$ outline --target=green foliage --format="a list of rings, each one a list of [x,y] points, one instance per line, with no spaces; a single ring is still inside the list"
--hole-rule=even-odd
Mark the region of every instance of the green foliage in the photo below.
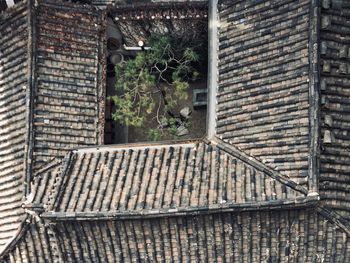
[[[173,135],[174,136],[176,136],[177,130],[177,125],[176,127],[177,122],[175,118],[169,118],[168,122],[169,124],[169,133]]]
[[[149,129],[148,132],[148,139],[151,141],[156,141],[160,140],[161,136],[160,130],[158,129]]]
[[[177,80],[173,82],[175,86],[175,94],[174,92],[175,97],[177,97],[183,99],[187,99],[188,97],[187,89],[189,88],[189,83],[187,82]]]
[[[152,36],[149,42],[151,49],[138,53],[135,58],[127,60],[119,64],[115,67],[116,79],[115,88],[118,95],[111,97],[115,105],[116,109],[112,116],[114,120],[128,126],[141,127],[145,124],[145,120],[152,117],[157,119],[159,123],[161,119],[165,118],[169,120],[170,133],[176,133],[176,124],[173,119],[174,115],[173,110],[176,105],[178,99],[187,99],[188,94],[189,82],[198,78],[199,74],[194,68],[193,64],[199,61],[199,55],[190,47],[184,47],[173,39],[167,36]],[[153,129],[148,132],[150,139],[155,140],[160,140],[161,133]]]

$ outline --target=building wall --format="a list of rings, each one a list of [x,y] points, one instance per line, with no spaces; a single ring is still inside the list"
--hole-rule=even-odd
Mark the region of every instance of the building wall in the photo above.
[[[309,10],[310,0],[286,1],[258,1],[248,0],[246,1],[219,1],[219,66],[219,82],[217,94],[217,132],[218,136],[230,141],[246,153],[250,154],[286,175],[303,184],[307,182],[309,142],[309,88],[308,79],[309,69],[308,50]]]
[[[25,162],[24,158],[26,135],[26,93],[28,88],[28,38],[29,34],[27,25],[28,21],[28,13],[26,1],[8,10],[10,11],[0,14],[0,252],[5,244],[14,234],[19,224],[20,217],[24,212],[21,207],[24,185],[24,166]]]
[[[339,212],[348,219],[350,219],[350,189],[349,185],[350,179],[350,79],[350,24],[349,20],[350,4],[348,1],[338,1],[339,6],[336,5],[336,1],[324,1],[322,10],[321,25],[321,128],[322,142],[320,180],[320,187],[321,197],[326,200],[327,204]]]
[[[45,0],[40,0],[36,12],[36,79],[33,124],[33,166],[34,170],[55,157],[63,157],[71,149],[83,146],[102,144],[103,129],[100,122],[101,118],[101,95],[104,89],[103,76],[103,68],[104,60],[102,52],[103,45],[102,41],[104,33],[102,28],[103,20],[103,15],[92,7],[63,2],[58,5],[55,1]]]

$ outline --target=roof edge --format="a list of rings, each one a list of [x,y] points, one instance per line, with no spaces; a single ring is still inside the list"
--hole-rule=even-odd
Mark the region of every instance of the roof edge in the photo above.
[[[130,220],[145,219],[169,217],[190,216],[234,212],[243,212],[254,211],[290,209],[313,207],[317,205],[319,201],[319,195],[309,195],[305,197],[300,197],[295,199],[275,200],[256,202],[248,202],[239,204],[235,203],[216,204],[207,206],[180,208],[154,209],[137,211],[113,212],[103,212],[99,211],[95,212],[57,212],[51,211],[42,213],[40,217],[44,219],[55,221],[79,221],[90,220],[94,221],[99,220]]]
[[[320,66],[320,28],[321,12],[320,1],[312,0],[309,7],[310,16],[309,29],[309,48],[308,52],[309,66],[309,127],[310,134],[309,139],[308,174],[309,172],[308,183],[308,188],[312,191],[318,191],[319,187],[319,183],[318,183],[320,171],[320,132],[321,128],[320,117]]]
[[[30,219],[29,213],[28,215],[26,212],[25,216],[21,222],[19,227],[18,228],[16,233],[13,237],[5,246],[1,252],[0,250],[0,260],[3,260],[12,248],[16,246],[18,242],[23,236],[28,228],[29,224],[28,220]]]
[[[272,178],[289,187],[307,196],[309,193],[308,189],[307,189],[294,181],[288,177],[281,174],[277,171],[269,167],[255,158],[246,154],[228,142],[218,138],[219,137],[213,137],[211,140],[207,140],[208,143],[215,145],[222,150],[243,161],[249,164],[258,170],[265,173]],[[313,192],[310,194],[314,194],[317,192]]]
[[[151,142],[143,142],[131,143],[103,145],[81,147],[79,148],[73,149],[72,152],[94,152],[98,151],[103,152],[101,151],[120,150],[139,149],[154,148],[165,147],[186,146],[193,146],[197,143],[198,143],[204,140],[201,138],[186,140],[171,140],[167,141]]]
[[[323,205],[321,205],[317,207],[317,211],[323,216],[329,220],[337,226],[343,231],[350,237],[350,227],[340,215],[333,210]]]
[[[148,10],[156,8],[160,9],[160,10],[169,8],[170,7],[186,8],[191,7],[204,8],[208,7],[209,2],[208,0],[186,1],[182,1],[176,0],[178,1],[165,1],[149,2],[145,3],[141,2],[127,3],[116,3],[108,6],[109,11],[110,10],[117,11],[134,11],[135,9],[136,8],[144,10]]]
[[[47,162],[39,168],[37,170],[33,175],[31,182],[33,182],[34,179],[39,176],[56,166],[61,164],[63,162],[64,158],[58,157],[54,157],[56,158],[53,158]]]

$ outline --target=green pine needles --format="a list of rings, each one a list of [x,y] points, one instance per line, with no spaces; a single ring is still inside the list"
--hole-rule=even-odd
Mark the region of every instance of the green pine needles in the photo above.
[[[115,67],[116,79],[115,87],[117,91],[117,95],[111,97],[115,105],[116,109],[112,116],[113,119],[126,126],[143,127],[147,118],[156,119],[159,125],[158,129],[149,129],[150,140],[160,140],[160,135],[164,130],[173,131],[177,124],[175,120],[177,115],[175,111],[178,99],[187,99],[188,93],[189,83],[197,79],[199,74],[193,65],[199,61],[199,55],[190,47],[185,47],[178,42],[167,36],[152,36],[149,42],[151,48],[137,53],[136,57],[122,62]]]

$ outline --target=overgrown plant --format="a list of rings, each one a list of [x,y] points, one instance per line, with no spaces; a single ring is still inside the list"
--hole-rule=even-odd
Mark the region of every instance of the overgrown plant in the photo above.
[[[199,55],[195,52],[193,48],[184,46],[167,36],[155,36],[150,39],[149,44],[151,48],[137,53],[136,57],[122,62],[115,67],[116,79],[115,87],[117,91],[117,95],[111,97],[115,105],[116,109],[112,116],[114,120],[127,126],[143,127],[146,119],[152,118],[156,119],[159,125],[158,129],[149,129],[148,133],[151,140],[159,140],[164,132],[173,133],[176,128],[179,124],[178,114],[175,110],[178,99],[187,99],[188,94],[189,82],[193,81],[198,77],[199,73],[195,69],[194,65],[199,59]]]

